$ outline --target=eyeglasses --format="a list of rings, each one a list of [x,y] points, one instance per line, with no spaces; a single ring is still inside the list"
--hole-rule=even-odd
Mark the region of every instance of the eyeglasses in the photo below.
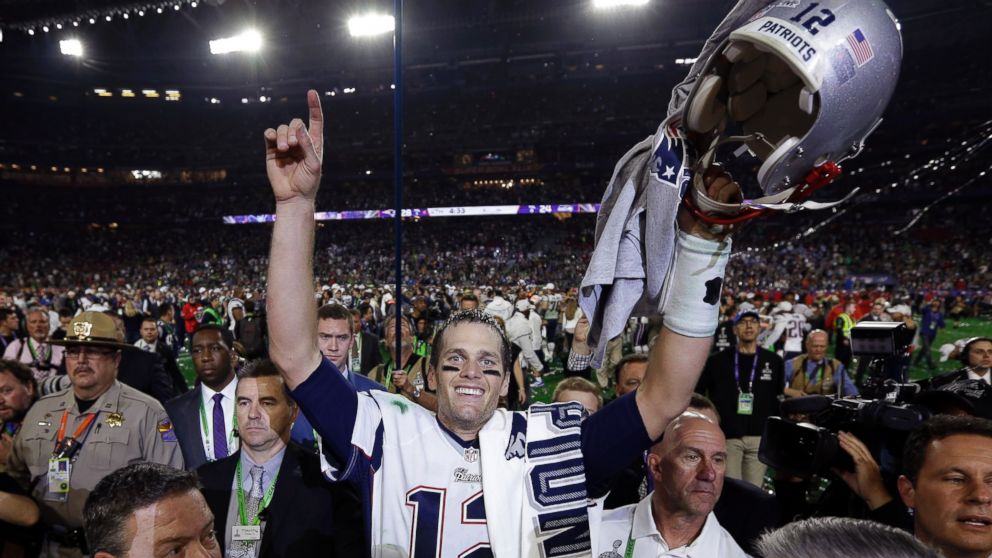
[[[66,347],[65,354],[66,357],[74,360],[83,360],[84,358],[91,357],[95,359],[98,359],[109,356],[117,352],[116,350],[100,348],[80,346]]]

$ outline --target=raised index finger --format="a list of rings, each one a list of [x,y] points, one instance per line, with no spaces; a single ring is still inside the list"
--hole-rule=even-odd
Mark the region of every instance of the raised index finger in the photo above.
[[[309,121],[308,132],[318,157],[322,158],[323,130],[323,119],[321,103],[319,95],[316,90],[312,89],[308,91],[308,101]]]

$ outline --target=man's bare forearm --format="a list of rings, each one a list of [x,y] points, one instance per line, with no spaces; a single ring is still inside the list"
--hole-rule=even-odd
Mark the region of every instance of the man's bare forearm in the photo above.
[[[317,344],[316,327],[317,319],[315,302],[312,295],[314,236],[314,203],[308,200],[296,199],[291,201],[277,203],[268,272],[267,303],[270,357],[283,375],[288,386],[294,388],[307,379],[316,368],[321,358]]]
[[[670,421],[683,412],[687,407],[709,353],[712,337],[690,337],[682,335],[664,327],[655,341],[650,353],[647,372],[643,381],[636,394],[638,408],[648,434],[654,441],[659,438]]]

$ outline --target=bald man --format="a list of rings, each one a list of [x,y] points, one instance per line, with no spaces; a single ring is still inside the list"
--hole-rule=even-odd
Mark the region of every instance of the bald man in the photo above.
[[[596,556],[625,556],[640,558],[663,556],[671,553],[680,555],[743,558],[747,555],[720,525],[712,511],[722,491],[727,455],[725,438],[719,426],[708,417],[696,411],[687,411],[668,424],[661,442],[653,446],[647,457],[647,466],[654,480],[654,491],[639,503],[605,512],[601,526]]]

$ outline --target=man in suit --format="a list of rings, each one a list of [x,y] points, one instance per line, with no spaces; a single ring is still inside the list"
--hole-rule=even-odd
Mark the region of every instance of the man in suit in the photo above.
[[[374,390],[385,390],[384,386],[351,368],[351,352],[355,339],[352,313],[345,307],[335,301],[321,306],[318,310],[318,345],[322,355],[334,364],[355,388],[359,392]],[[293,426],[291,436],[293,441],[305,447],[316,447],[314,429],[304,416],[300,415]],[[369,345],[369,349],[378,352],[378,338],[374,343]]]
[[[159,329],[157,320],[152,317],[145,317],[142,321],[139,331],[141,336],[134,344],[137,348],[150,353],[155,353],[162,357],[165,370],[173,382],[175,391],[180,394],[189,391],[186,381],[180,370],[175,356],[170,346],[159,338]]]
[[[321,353],[337,367],[359,392],[385,388],[382,385],[366,377],[367,370],[357,370],[351,366],[351,351],[355,341],[353,317],[350,311],[343,305],[332,302],[321,307],[318,311],[318,343]],[[367,348],[378,353],[378,340]]]
[[[164,405],[168,401],[179,394],[172,378],[166,370],[164,360],[159,354],[152,352],[133,350],[122,351],[118,374],[119,381],[153,397]],[[112,312],[105,313],[112,318],[117,329],[121,340],[125,339],[125,325],[122,317]]]
[[[288,395],[281,377],[270,360],[255,360],[239,373],[236,392],[238,425],[241,448],[231,456],[202,466],[197,471],[207,503],[214,515],[218,536],[226,557],[260,558],[309,556],[346,557],[367,555],[369,546],[365,545],[362,506],[354,488],[346,483],[329,483],[321,474],[319,460],[312,452],[290,443],[290,428],[298,413],[298,406]]]
[[[350,359],[349,364],[359,363],[357,367],[352,365],[352,369],[364,376],[368,375],[369,371],[382,362],[382,357],[379,347],[379,337],[362,329],[361,315],[358,309],[350,309],[352,317],[351,323],[354,334],[354,339],[352,347],[349,351]]]
[[[235,366],[238,357],[233,349],[233,339],[230,330],[218,324],[206,324],[198,327],[191,337],[191,357],[197,376],[197,386],[188,392],[166,403],[165,407],[173,422],[187,468],[192,471],[206,462],[224,458],[233,453],[237,449],[238,441],[235,425],[235,391],[236,387]]]
[[[992,338],[984,337],[976,337],[967,341],[960,353],[959,357],[964,367],[928,380],[921,381],[925,389],[936,389],[960,380],[976,380],[983,381],[988,384],[992,383]]]

